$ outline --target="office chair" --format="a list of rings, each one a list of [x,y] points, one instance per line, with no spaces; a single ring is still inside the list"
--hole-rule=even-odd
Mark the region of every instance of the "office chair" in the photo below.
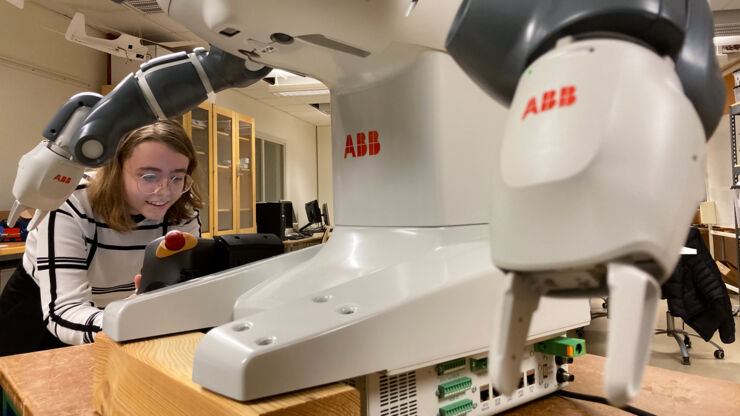
[[[690,333],[685,330],[685,324],[682,319],[682,329],[677,329],[675,326],[675,316],[673,316],[669,309],[666,313],[666,329],[657,329],[655,332],[656,335],[663,334],[674,337],[681,351],[683,365],[690,365],[690,357],[688,351],[692,346],[690,337],[702,338],[697,334]],[[723,348],[714,342],[710,340],[705,342],[707,342],[715,347],[714,356],[717,359],[724,359],[724,352]]]
[[[696,316],[700,313],[698,307],[702,306],[707,307],[705,301],[710,297],[709,286],[716,287],[727,296],[718,269],[701,238],[698,229],[691,227],[680,260],[670,278],[661,287],[661,298],[667,300],[668,308],[666,315],[666,329],[656,329],[655,334],[663,334],[674,337],[681,351],[683,365],[690,365],[690,357],[688,351],[691,346],[691,337],[706,338],[697,334],[686,331],[684,317],[689,316],[696,323]],[[715,347],[714,358],[719,359],[724,359],[724,349],[711,340],[706,340]],[[714,330],[708,333],[708,328],[698,328],[694,326],[708,338]],[[681,329],[676,328],[675,318],[682,319]],[[711,315],[712,320],[718,317]],[[722,342],[728,342],[723,337]],[[694,310],[693,314],[690,309]]]
[[[655,335],[662,334],[674,337],[678,345],[682,355],[682,365],[690,365],[690,356],[688,350],[692,345],[690,337],[703,338],[697,334],[691,333],[685,330],[685,322],[681,321],[681,329],[676,328],[675,321],[676,316],[672,315],[669,309],[666,313],[666,329],[655,329]],[[591,320],[598,318],[604,317],[608,318],[608,298],[603,297],[602,311],[591,311]],[[717,359],[723,359],[725,354],[723,348],[714,342],[710,340],[706,341],[715,347],[714,356]],[[583,338],[585,334],[585,327],[575,329],[577,337]]]

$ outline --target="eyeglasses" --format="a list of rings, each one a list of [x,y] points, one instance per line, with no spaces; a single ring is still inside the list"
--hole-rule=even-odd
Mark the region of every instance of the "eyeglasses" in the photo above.
[[[186,174],[177,174],[165,179],[163,174],[153,173],[146,173],[135,177],[136,177],[139,191],[146,195],[154,194],[165,186],[170,192],[182,194],[190,190],[193,184],[192,178]]]

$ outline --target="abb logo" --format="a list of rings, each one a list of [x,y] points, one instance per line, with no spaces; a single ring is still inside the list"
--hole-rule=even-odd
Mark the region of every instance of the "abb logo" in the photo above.
[[[63,183],[67,184],[70,183],[71,179],[72,178],[68,177],[57,174],[53,179],[54,180]]]
[[[346,159],[348,155],[355,157],[361,157],[367,154],[371,156],[378,154],[380,150],[379,135],[377,131],[369,131],[367,134],[367,143],[365,133],[356,133],[356,150],[352,139],[352,135],[348,134],[346,137],[346,141],[344,157]]]
[[[566,107],[575,103],[576,99],[575,91],[576,87],[571,85],[560,88],[560,95],[558,98],[556,90],[545,91],[542,95],[541,106],[538,111],[537,99],[534,97],[530,98],[521,119],[524,120],[530,113],[537,116],[538,112],[548,111],[554,108],[556,104],[560,107]]]

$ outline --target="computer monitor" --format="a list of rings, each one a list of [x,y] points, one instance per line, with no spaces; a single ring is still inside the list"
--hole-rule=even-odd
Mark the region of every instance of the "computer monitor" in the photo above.
[[[305,203],[305,206],[307,216],[309,224],[317,224],[322,225],[322,216],[317,199],[312,201]]]
[[[286,229],[292,228],[295,220],[293,207],[291,201],[281,201],[277,202],[257,202],[256,207],[257,233],[269,233],[274,234],[283,240],[286,238]]]
[[[294,208],[291,201],[284,201],[279,201],[282,205],[282,214],[286,230],[293,228],[293,224],[299,222]]]
[[[327,203],[323,203],[322,206],[322,216],[324,223],[327,227],[331,225],[330,222],[329,218],[328,205]]]

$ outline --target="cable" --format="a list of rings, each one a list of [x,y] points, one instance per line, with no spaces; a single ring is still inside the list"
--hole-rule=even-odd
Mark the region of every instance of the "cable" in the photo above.
[[[611,405],[605,398],[598,396],[591,395],[566,391],[562,390],[558,390],[555,394],[565,397],[575,399],[595,402],[607,405]],[[620,409],[633,414],[640,416],[657,416],[651,413],[628,405]]]

